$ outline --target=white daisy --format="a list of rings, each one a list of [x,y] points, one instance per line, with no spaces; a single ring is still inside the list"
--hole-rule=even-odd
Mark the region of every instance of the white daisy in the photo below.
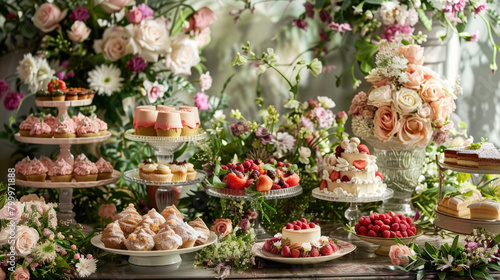
[[[45,89],[55,74],[55,72],[49,65],[48,61],[44,58],[36,58],[37,68],[35,79],[31,84],[30,82],[30,89],[32,92],[36,92],[40,89]]]
[[[76,264],[76,269],[80,277],[87,277],[94,273],[95,273],[97,260],[95,259],[87,259],[82,257],[79,259],[79,263]]]
[[[105,64],[98,66],[93,70],[89,72],[89,76],[87,80],[89,84],[91,89],[95,90],[99,94],[105,94],[111,96],[113,92],[121,90],[123,78],[121,77],[121,73],[120,69],[113,65],[103,65]]]
[[[38,68],[37,69],[37,64],[31,53],[27,53],[29,54],[24,55],[24,57],[17,68],[17,73],[20,79],[24,82],[29,84],[35,80]]]

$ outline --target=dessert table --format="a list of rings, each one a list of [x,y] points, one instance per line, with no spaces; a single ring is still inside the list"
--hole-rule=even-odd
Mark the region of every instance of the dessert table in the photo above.
[[[355,251],[341,258],[319,264],[305,265],[289,265],[265,261],[264,267],[249,270],[242,273],[232,273],[225,279],[308,279],[416,279],[416,273],[407,273],[403,271],[394,269],[388,256],[379,256],[373,253],[377,246],[363,241],[340,229],[336,230],[337,226],[322,226],[323,231],[333,237],[350,242],[358,247]],[[128,264],[125,259],[120,259],[115,263],[108,263],[98,268],[96,273],[89,277],[89,279],[213,279],[218,276],[213,270],[193,267],[195,252],[181,256],[183,260],[180,264],[174,266],[154,267],[141,267]],[[451,244],[453,237],[444,239],[437,235],[423,235],[416,240],[418,245],[428,242],[434,245],[440,245],[447,242]],[[428,272],[424,279],[438,279],[437,273]],[[495,279],[500,279],[500,272],[491,271],[490,275]]]

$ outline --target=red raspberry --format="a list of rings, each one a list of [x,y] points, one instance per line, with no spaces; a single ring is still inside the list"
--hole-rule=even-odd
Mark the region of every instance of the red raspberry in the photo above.
[[[377,237],[377,233],[375,231],[371,230],[367,233],[367,236],[373,237]]]
[[[269,238],[268,240],[266,240],[264,244],[263,249],[267,251],[270,251],[272,246],[272,242]]]
[[[279,249],[275,247],[274,246],[271,250],[271,253],[276,254],[280,254],[280,249]]]
[[[295,225],[294,228],[294,230],[298,230],[296,231],[300,230],[302,230],[300,229],[302,228],[297,225]]]
[[[249,161],[247,160],[243,163],[243,167],[246,169],[250,169],[252,165],[253,164]]]
[[[309,229],[309,227],[307,223],[302,223],[301,229]]]
[[[293,225],[291,223],[287,223],[286,225],[286,229],[293,229]]]
[[[308,224],[306,223],[308,223],[306,219],[305,218],[301,218],[301,222],[304,223]]]
[[[314,228],[317,226],[312,222],[310,222],[309,225],[310,228]]]
[[[376,231],[374,232],[379,232],[380,230],[380,226],[376,225],[374,226],[373,226],[372,230]]]
[[[389,230],[384,230],[382,234],[384,238],[390,238],[391,233],[390,232]]]
[[[340,145],[336,147],[335,150],[335,154],[337,158],[340,157],[342,152],[344,152],[344,151]]]
[[[221,169],[224,170],[228,170],[228,167],[223,165],[222,167],[221,165]]]
[[[391,226],[391,230],[396,231],[398,231],[400,226],[401,225],[397,223],[393,223]]]
[[[245,171],[245,169],[243,165],[242,164],[238,164],[236,167],[236,170],[244,173]]]
[[[341,179],[342,182],[349,182],[350,180],[348,176],[346,175],[344,175]]]
[[[368,231],[366,227],[364,226],[360,226],[358,234],[362,235],[366,235]]]

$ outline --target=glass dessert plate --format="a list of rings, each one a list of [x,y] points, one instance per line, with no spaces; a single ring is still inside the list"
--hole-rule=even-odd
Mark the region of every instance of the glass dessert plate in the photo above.
[[[223,188],[217,188],[211,185],[207,184],[204,186],[209,195],[214,197],[230,199],[240,198],[251,199],[254,195],[259,193],[263,195],[265,199],[283,199],[300,195],[303,191],[302,187],[299,185],[292,187],[283,189],[266,191],[263,192],[247,193],[244,189],[242,190]]]
[[[196,170],[197,172],[196,176],[194,180],[186,181],[167,182],[153,181],[145,180],[140,178],[139,173],[139,169],[132,169],[134,170],[129,170],[124,172],[124,177],[126,180],[146,185],[151,186],[175,186],[192,185],[198,183],[202,181],[206,178],[206,174],[204,171],[200,170]]]

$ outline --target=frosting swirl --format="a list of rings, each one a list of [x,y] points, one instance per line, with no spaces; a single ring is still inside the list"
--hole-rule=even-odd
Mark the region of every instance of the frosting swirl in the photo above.
[[[114,169],[110,162],[109,162],[105,160],[101,157],[95,164],[97,168],[99,173],[112,173]]]
[[[72,174],[73,170],[73,167],[63,159],[59,158],[54,162],[48,170],[48,175],[51,176],[55,176],[68,175]]]

